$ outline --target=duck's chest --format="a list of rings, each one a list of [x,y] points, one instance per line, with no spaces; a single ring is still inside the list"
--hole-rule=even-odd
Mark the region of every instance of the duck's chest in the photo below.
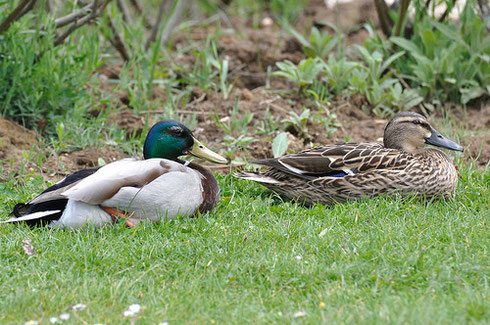
[[[438,150],[431,150],[425,155],[415,160],[406,167],[406,180],[416,187],[422,187],[424,193],[430,196],[435,195],[443,195],[445,196],[453,194],[457,185],[458,179],[458,173],[452,161],[443,153]]]

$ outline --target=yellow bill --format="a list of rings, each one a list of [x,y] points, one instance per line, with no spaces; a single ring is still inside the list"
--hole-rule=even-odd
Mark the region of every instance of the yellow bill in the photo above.
[[[197,139],[193,138],[194,142],[194,144],[192,148],[189,153],[193,155],[194,156],[216,163],[224,164],[228,163],[227,159],[223,157],[212,151],[206,147],[200,142]]]

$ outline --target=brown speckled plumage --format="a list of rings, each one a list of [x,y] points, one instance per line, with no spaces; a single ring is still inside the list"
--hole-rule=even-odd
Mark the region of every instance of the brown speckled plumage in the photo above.
[[[445,138],[432,128],[425,118],[415,113],[403,112],[394,116],[385,129],[385,145],[374,143],[351,143],[335,145],[324,145],[275,159],[260,160],[253,163],[271,167],[264,172],[241,172],[237,176],[245,179],[254,180],[288,198],[309,203],[333,204],[361,198],[393,193],[395,192],[405,194],[411,193],[424,195],[428,197],[437,196],[448,196],[453,194],[457,184],[457,172],[453,164],[444,153],[436,149],[422,148],[424,142],[454,150],[463,150],[460,146]]]

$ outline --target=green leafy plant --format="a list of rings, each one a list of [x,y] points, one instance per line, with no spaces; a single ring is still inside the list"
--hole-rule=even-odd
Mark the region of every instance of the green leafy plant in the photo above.
[[[304,108],[303,107],[303,111],[299,114],[293,111],[289,112],[289,117],[282,120],[282,122],[287,130],[293,133],[297,134],[305,139],[309,139],[312,137],[308,133],[307,124],[311,117],[311,113],[310,109]]]
[[[300,33],[290,26],[286,24],[285,28],[302,44],[304,53],[309,57],[314,57],[325,58],[335,47],[337,45],[341,44],[343,39],[343,35],[339,33],[335,36],[330,35],[325,32],[321,32],[317,27],[312,27],[310,33],[308,40]]]
[[[383,53],[377,50],[371,53],[367,49],[362,46],[357,46],[360,55],[365,64],[364,69],[368,74],[369,81],[372,83],[378,83],[380,84],[390,78],[394,71],[388,69],[393,62],[405,54],[405,52],[403,51],[398,52],[385,59]]]
[[[490,39],[486,30],[486,24],[473,12],[471,1],[466,5],[458,24],[445,24],[435,21],[429,17],[425,17],[420,23],[414,26],[414,33],[412,39],[407,39],[400,37],[391,37],[390,42],[406,51],[408,55],[406,60],[394,62],[394,66],[411,85],[415,89],[427,100],[441,103],[448,100],[465,104],[474,99],[490,95]]]
[[[237,136],[225,135],[223,138],[223,142],[225,146],[223,152],[226,157],[233,163],[243,163],[242,159],[237,159],[239,158],[234,157],[235,153],[239,150],[244,149],[250,144],[257,141],[257,139],[253,137],[242,134]]]
[[[344,56],[338,58],[334,55],[330,55],[327,62],[324,62],[323,69],[323,79],[326,83],[333,94],[338,94],[345,89],[348,88],[349,80],[353,74],[357,73],[361,66],[359,62],[350,61]]]
[[[227,99],[233,88],[233,84],[228,84],[228,71],[229,63],[227,59],[222,59],[222,60],[218,58],[217,50],[215,45],[213,42],[213,51],[215,55],[215,58],[211,59],[211,64],[217,69],[219,77],[219,89],[223,95],[223,99]]]
[[[256,126],[257,132],[260,135],[269,135],[276,132],[280,127],[280,117],[271,113],[269,107],[267,107],[266,110],[263,115],[257,122],[258,125]]]
[[[316,80],[318,75],[322,70],[323,64],[321,60],[317,58],[309,58],[305,60],[301,60],[299,64],[295,65],[292,61],[287,60],[283,62],[277,62],[276,64],[279,69],[280,70],[273,73],[274,75],[283,77],[293,82],[299,86],[299,91],[302,92]]]
[[[245,133],[247,130],[249,125],[252,121],[254,117],[254,113],[249,111],[242,113],[239,112],[239,107],[238,101],[234,103],[231,111],[229,111],[229,115],[222,118],[216,113],[212,118],[218,127],[224,130],[227,135],[232,135],[235,133]]]
[[[417,91],[413,89],[404,89],[399,82],[395,82],[388,90],[389,97],[388,101],[391,107],[395,109],[395,111],[406,110],[410,110],[423,101],[423,97],[419,95]]]
[[[238,150],[244,148],[251,143],[255,142],[258,139],[247,135],[249,126],[253,120],[255,114],[249,111],[240,114],[238,101],[233,104],[233,107],[228,116],[220,118],[217,112],[215,114],[212,118],[217,126],[221,128],[225,133],[223,140],[224,145],[225,143],[224,154],[231,160],[233,160],[234,153]]]
[[[314,118],[314,122],[315,121],[323,126],[325,130],[325,134],[326,136],[330,136],[341,126],[339,122],[335,113],[331,113],[327,111],[325,116],[321,111],[319,111]]]
[[[24,32],[31,27],[27,24],[20,24],[23,20],[3,33],[0,39],[0,101],[0,114],[16,121],[29,128],[33,128],[55,135],[55,125],[65,116],[70,115],[71,119],[81,118],[88,108],[84,104],[85,93],[83,86],[90,79],[90,73],[100,65],[100,60],[98,54],[98,41],[95,34],[88,34],[80,39],[78,43],[69,43],[61,47],[53,46],[53,34],[45,31],[42,38],[39,28],[29,33]],[[48,28],[50,21],[44,17],[39,17]]]

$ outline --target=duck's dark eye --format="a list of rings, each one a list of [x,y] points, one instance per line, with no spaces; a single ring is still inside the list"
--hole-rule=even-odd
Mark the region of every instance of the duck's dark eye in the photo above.
[[[417,125],[421,125],[423,123],[419,120],[413,120],[413,122],[412,123]]]

